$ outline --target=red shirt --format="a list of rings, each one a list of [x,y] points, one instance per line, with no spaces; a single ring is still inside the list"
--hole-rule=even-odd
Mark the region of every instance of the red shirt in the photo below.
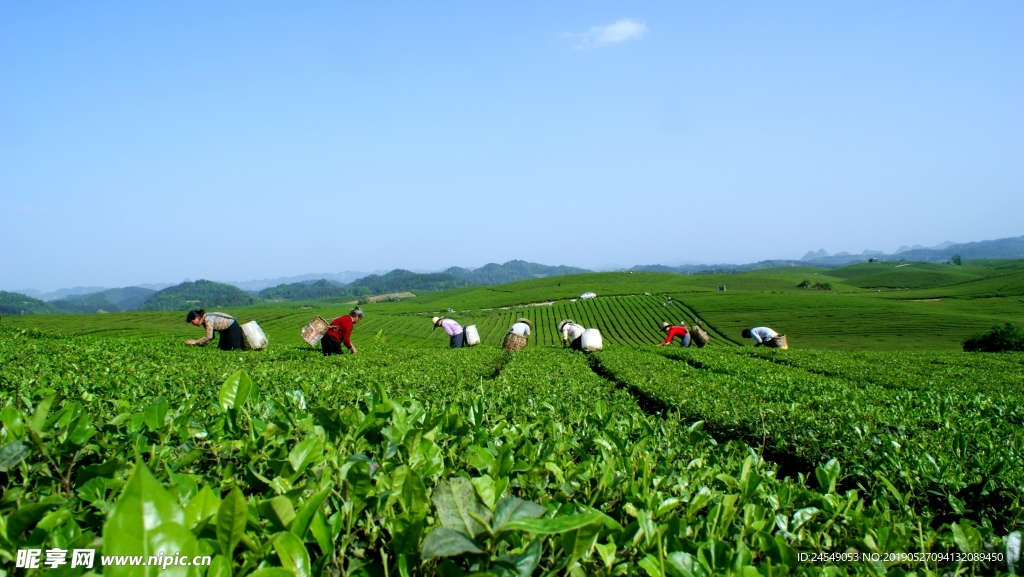
[[[677,337],[683,338],[687,333],[687,328],[680,326],[673,326],[669,328],[664,344],[670,344],[674,338]]]
[[[331,327],[323,338],[330,338],[338,342],[343,342],[350,351],[353,347],[350,341],[350,337],[353,329],[352,317],[348,315],[344,315],[335,319],[331,323]]]

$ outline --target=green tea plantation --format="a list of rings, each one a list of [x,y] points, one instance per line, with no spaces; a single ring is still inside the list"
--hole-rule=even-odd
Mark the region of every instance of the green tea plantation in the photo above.
[[[0,325],[0,575],[178,575],[221,577],[476,575],[630,575],[685,577],[711,575],[985,575],[1019,572],[1024,480],[1024,355],[939,352],[764,351],[737,347],[712,329],[712,345],[700,350],[626,343],[656,342],[657,330],[622,323],[604,351],[587,355],[562,349],[548,333],[525,350],[507,355],[489,338],[479,347],[457,350],[389,341],[387,327],[357,327],[358,355],[323,358],[317,350],[291,341],[255,353],[184,347],[179,334],[70,336]],[[652,320],[666,309],[652,298],[624,296],[585,307],[656,308]],[[535,307],[546,323],[571,312]]]

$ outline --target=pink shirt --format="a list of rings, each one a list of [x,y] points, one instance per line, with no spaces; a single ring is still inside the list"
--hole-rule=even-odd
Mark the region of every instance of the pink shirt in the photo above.
[[[445,319],[441,321],[441,326],[450,336],[454,336],[463,332],[463,329],[460,324],[455,321],[451,319]]]

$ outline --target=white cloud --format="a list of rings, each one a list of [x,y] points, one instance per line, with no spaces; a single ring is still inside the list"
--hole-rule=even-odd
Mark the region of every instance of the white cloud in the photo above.
[[[631,40],[638,40],[643,38],[648,29],[644,23],[628,18],[622,18],[613,23],[602,26],[595,26],[585,33],[569,35],[577,38],[578,42],[575,47],[581,49],[604,45],[617,44]]]

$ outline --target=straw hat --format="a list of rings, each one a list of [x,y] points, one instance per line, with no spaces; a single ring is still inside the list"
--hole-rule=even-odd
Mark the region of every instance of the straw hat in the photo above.
[[[569,319],[565,319],[560,322],[558,326],[559,331],[563,330],[565,325],[570,324],[575,324],[573,320]]]
[[[533,329],[533,323],[529,319],[523,318],[519,318],[514,322],[519,323],[523,323],[527,324],[530,328],[532,331]]]
[[[661,325],[662,330],[666,330],[672,326],[670,323],[666,322],[662,322]]]
[[[434,316],[436,317],[432,317],[432,323],[435,329],[437,327],[439,323],[442,319],[442,317],[438,317]]]

